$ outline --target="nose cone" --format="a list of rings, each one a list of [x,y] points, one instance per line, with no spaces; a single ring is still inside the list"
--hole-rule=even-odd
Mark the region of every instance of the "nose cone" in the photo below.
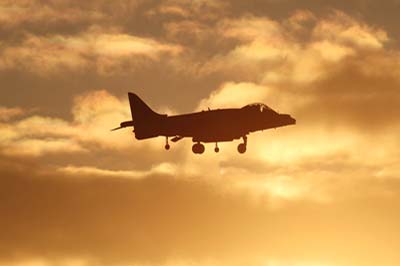
[[[287,114],[283,114],[285,115],[281,115],[280,118],[282,125],[292,125],[296,124],[296,119],[295,119],[289,115]]]
[[[296,124],[296,119],[295,119],[289,115],[289,120],[290,124],[294,124],[292,125]]]

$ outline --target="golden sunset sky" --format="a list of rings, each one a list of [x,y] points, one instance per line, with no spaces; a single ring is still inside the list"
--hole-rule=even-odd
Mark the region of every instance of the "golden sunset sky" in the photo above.
[[[299,1],[281,0],[152,0],[146,1],[0,0],[0,266],[378,266],[399,266],[400,260],[400,0]],[[250,134],[247,153],[241,156],[235,149],[240,141],[220,143],[221,152],[213,153],[214,144],[206,144],[206,152],[201,156],[191,153],[191,139],[185,139],[164,150],[164,138],[137,141],[130,129],[109,132],[122,121],[130,119],[127,91],[136,93],[156,111],[171,114],[187,113],[211,108],[240,107],[253,102],[263,102],[278,112],[292,114],[298,125]]]

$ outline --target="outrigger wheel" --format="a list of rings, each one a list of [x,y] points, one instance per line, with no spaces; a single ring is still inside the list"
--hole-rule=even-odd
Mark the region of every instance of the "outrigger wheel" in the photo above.
[[[168,137],[166,137],[166,140],[165,149],[168,150],[170,149],[170,146],[168,142]]]
[[[216,143],[216,145],[214,149],[215,152],[218,153],[220,149],[219,150],[218,143]]]
[[[247,146],[247,136],[243,136],[243,138],[244,142],[240,144],[239,144],[237,148],[239,153],[242,154],[246,152]]]

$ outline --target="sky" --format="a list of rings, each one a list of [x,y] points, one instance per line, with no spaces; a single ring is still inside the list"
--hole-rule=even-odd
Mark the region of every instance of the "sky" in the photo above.
[[[397,266],[400,262],[400,107],[400,0],[300,1],[280,0],[216,1],[212,0],[84,1],[60,0],[0,0],[0,266],[296,266]],[[236,148],[239,141],[220,143],[220,153],[213,153],[214,144],[206,144],[206,152],[200,156],[192,153],[190,138],[173,144],[168,152],[164,150],[164,137],[138,141],[129,129],[109,132],[122,121],[131,119],[127,92],[135,92],[157,112],[171,114],[187,113],[211,108],[240,107],[253,102],[263,102],[278,112],[291,114],[298,122],[293,126],[249,134],[247,154],[238,154]]]

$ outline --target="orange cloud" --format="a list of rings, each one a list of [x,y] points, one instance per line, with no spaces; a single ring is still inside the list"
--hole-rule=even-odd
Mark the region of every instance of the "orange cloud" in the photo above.
[[[32,35],[28,35],[21,44],[10,47],[6,47],[1,51],[2,57],[0,60],[0,69],[21,69],[41,75],[47,75],[50,73],[56,73],[67,70],[78,71],[83,71],[93,67],[101,74],[107,75],[114,72],[116,69],[123,70],[120,65],[127,61],[133,60],[137,57],[143,57],[150,60],[158,60],[160,56],[167,54],[171,55],[175,55],[181,52],[182,48],[178,45],[164,44],[152,39],[139,37],[126,34],[112,32],[107,34],[98,32],[98,28],[81,34],[77,36],[69,37],[58,35],[40,37]]]
[[[130,130],[111,132],[110,130],[123,121],[131,119],[129,104],[126,97],[120,99],[112,95],[107,90],[97,90],[88,92],[75,97],[71,111],[73,116],[71,121],[58,118],[33,115],[20,119],[11,120],[6,123],[0,123],[0,150],[8,154],[17,155],[43,156],[49,153],[85,153],[92,149],[98,148],[99,149],[123,151],[133,147],[141,149],[158,149],[163,146],[159,141],[139,142],[133,141],[133,134]]]
[[[91,142],[100,143],[109,147],[124,146],[123,142],[117,143],[116,139],[109,138],[109,129],[116,123],[122,119],[124,119],[129,112],[119,100],[103,91],[99,91],[87,96],[84,98],[77,98],[73,112],[75,121],[71,122],[56,118],[44,117],[35,115],[24,119],[6,124],[2,124],[0,128],[2,142],[1,146],[8,154],[25,154],[39,156],[49,152],[83,152],[87,150],[81,145],[88,141]]]
[[[209,107],[214,108],[223,108],[234,107],[239,108],[251,103],[257,102],[265,98],[268,93],[268,88],[263,86],[258,85],[253,83],[236,83],[231,82],[220,85],[222,86],[219,89],[212,92],[208,98],[202,100],[199,105],[199,108],[204,110]]]
[[[320,38],[330,40],[332,41],[355,46],[360,48],[371,49],[379,49],[383,48],[384,44],[389,40],[386,32],[381,29],[376,29],[356,20],[342,12],[337,11],[328,19],[323,19],[318,22],[313,32],[315,38]]]
[[[60,138],[56,139],[48,139],[22,139],[14,141],[10,143],[3,143],[2,152],[7,155],[28,156],[41,156],[45,154],[70,153],[75,153],[86,152],[87,150],[80,146],[76,141],[69,139],[64,139]]]
[[[85,166],[81,167],[73,166],[67,166],[58,168],[57,170],[65,175],[73,177],[74,176],[99,177],[106,177],[136,179],[147,178],[148,176],[155,175],[159,175],[174,176],[177,172],[174,165],[167,163],[164,163],[154,166],[149,170],[144,171],[122,170],[115,170],[101,169],[94,167]]]
[[[88,12],[79,8],[73,7],[68,7],[58,8],[63,5],[62,1],[57,1],[60,3],[42,3],[41,1],[32,0],[28,1],[3,1],[0,4],[0,21],[3,27],[12,28],[16,28],[24,24],[39,24],[43,23],[52,24],[62,23],[67,24],[77,24],[88,21],[97,22],[105,18],[105,15],[95,10]]]
[[[24,112],[24,110],[23,109],[18,107],[10,108],[0,106],[0,121],[7,121],[15,117],[22,115]]]
[[[308,84],[326,78],[339,65],[352,58],[363,55],[365,49],[381,50],[388,41],[387,33],[382,29],[374,28],[343,13],[338,11],[333,12],[330,16],[319,18],[310,12],[300,10],[285,20],[277,21],[264,17],[247,16],[237,19],[225,19],[218,25],[218,30],[224,38],[236,40],[239,42],[235,47],[225,54],[217,54],[201,68],[201,73],[212,73],[216,72],[231,73],[235,76],[240,75],[247,80],[253,80],[267,84],[277,84],[290,82],[302,84]],[[310,20],[314,23],[302,24]]]

